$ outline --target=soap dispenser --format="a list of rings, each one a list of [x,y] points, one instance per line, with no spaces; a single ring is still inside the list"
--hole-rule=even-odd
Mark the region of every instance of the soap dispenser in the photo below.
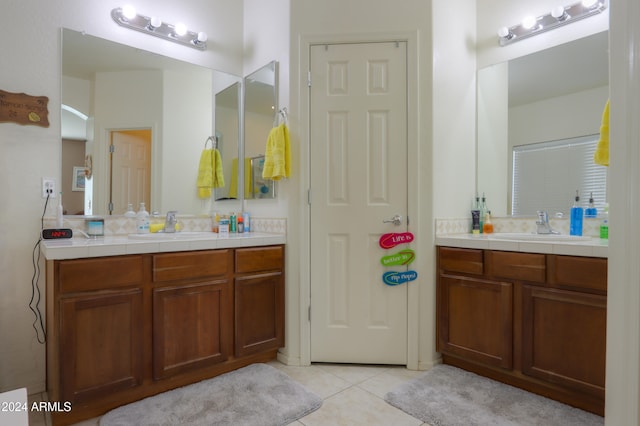
[[[590,195],[588,208],[585,210],[585,214],[584,217],[587,218],[596,218],[597,216],[597,210],[594,204],[594,201],[593,194],[591,191]]]
[[[579,194],[577,189],[576,191],[575,201],[571,209],[570,216],[570,235],[582,236],[583,226],[583,218],[584,212],[583,208],[578,205],[580,199]]]

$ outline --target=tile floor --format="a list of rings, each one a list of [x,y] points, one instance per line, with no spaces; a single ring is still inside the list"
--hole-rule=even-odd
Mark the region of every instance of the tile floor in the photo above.
[[[330,364],[316,364],[306,367],[292,367],[274,361],[269,364],[284,372],[292,378],[320,396],[324,401],[321,408],[292,424],[290,426],[389,426],[428,426],[427,424],[397,409],[384,401],[384,395],[398,385],[423,373],[409,370],[403,367]],[[48,426],[52,423],[44,413],[30,413],[30,426]],[[76,424],[76,426],[95,426],[99,424],[99,417]],[[45,393],[29,396],[30,401],[38,401],[46,397]]]

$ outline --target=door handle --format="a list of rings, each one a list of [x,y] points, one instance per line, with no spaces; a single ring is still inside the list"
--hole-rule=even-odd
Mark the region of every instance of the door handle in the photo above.
[[[395,214],[392,218],[383,220],[383,223],[392,223],[396,226],[398,226],[402,224],[402,219],[403,219],[401,215]]]

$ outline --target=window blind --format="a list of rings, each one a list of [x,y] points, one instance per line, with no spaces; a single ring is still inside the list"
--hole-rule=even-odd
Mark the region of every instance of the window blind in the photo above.
[[[576,190],[579,190],[580,200],[579,205],[587,208],[591,192],[599,213],[601,213],[606,200],[607,167],[598,165],[593,162],[593,155],[597,146],[599,134],[582,137],[517,146],[513,148],[512,216],[526,216],[535,215],[537,210],[545,210],[552,216],[560,212],[567,216],[574,201]]]

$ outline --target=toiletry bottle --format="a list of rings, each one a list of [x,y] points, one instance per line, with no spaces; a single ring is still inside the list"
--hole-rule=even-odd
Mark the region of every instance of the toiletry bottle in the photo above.
[[[218,212],[217,211],[213,213],[212,218],[212,232],[217,233],[219,232],[219,228],[220,216]]]
[[[590,193],[589,204],[588,208],[585,209],[585,213],[584,217],[587,218],[593,218],[597,217],[597,210],[594,204],[593,193]]]
[[[479,197],[475,197],[475,202],[472,207],[471,213],[472,219],[472,234],[479,234],[480,232],[480,208]]]
[[[242,216],[238,216],[237,219],[237,233],[244,233],[244,225],[243,218]]]
[[[484,193],[483,192],[482,201],[480,204],[480,233],[484,233],[484,223],[487,212],[486,198]]]
[[[137,233],[142,234],[146,234],[150,232],[150,222],[149,213],[146,211],[144,202],[141,202],[139,210],[136,216],[136,223]]]
[[[244,212],[243,215],[244,228],[244,232],[246,233],[250,232],[251,227],[250,224],[250,215],[248,212]]]
[[[584,212],[583,208],[578,205],[580,199],[579,196],[578,190],[576,190],[575,202],[571,209],[570,216],[570,235],[581,236],[583,228],[583,218]]]
[[[491,219],[491,211],[487,210],[483,224],[483,233],[488,234],[494,233],[493,232],[494,228]]]
[[[232,233],[236,233],[237,231],[237,218],[236,213],[232,212],[231,214],[230,212],[229,223],[229,232]]]
[[[136,213],[133,208],[133,205],[130,203],[129,202],[127,206],[127,210],[124,214],[125,217],[132,218],[136,217]]]
[[[59,192],[59,203],[57,207],[56,220],[56,225],[58,229],[63,228],[63,213],[62,196],[63,192]]]
[[[599,231],[599,235],[601,239],[608,239],[608,204],[606,204],[603,210],[601,223],[600,226]]]

